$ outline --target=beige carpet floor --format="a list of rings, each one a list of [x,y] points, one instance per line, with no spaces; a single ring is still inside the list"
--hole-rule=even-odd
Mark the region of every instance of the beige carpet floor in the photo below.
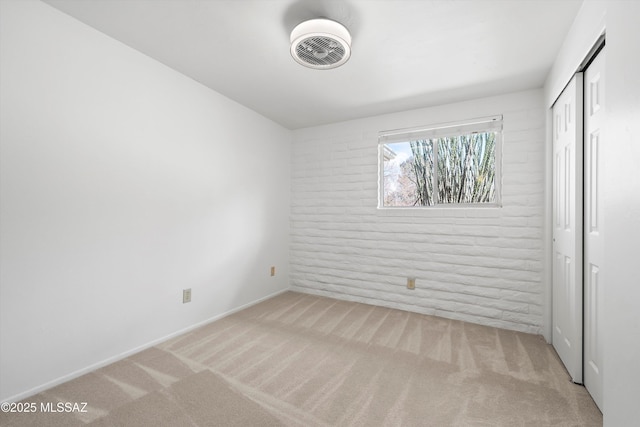
[[[89,424],[99,426],[496,426],[602,426],[602,416],[584,388],[572,383],[554,351],[541,337],[397,310],[291,292],[278,296],[25,400],[33,403],[87,402],[86,412],[66,413],[1,414],[1,426],[72,426]]]

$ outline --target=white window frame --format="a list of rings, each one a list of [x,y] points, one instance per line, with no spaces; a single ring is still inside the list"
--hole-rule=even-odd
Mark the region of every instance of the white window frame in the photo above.
[[[384,131],[379,132],[378,141],[378,209],[422,209],[445,208],[488,207],[502,207],[502,167],[503,115],[483,117],[463,121],[451,122],[419,127]],[[404,142],[442,137],[449,137],[482,132],[496,132],[495,153],[495,201],[484,203],[440,203],[436,201],[433,205],[423,206],[384,206],[384,158],[385,144]],[[438,145],[436,141],[434,145],[435,160],[433,169],[437,169]],[[434,188],[438,189],[437,170],[434,170]]]

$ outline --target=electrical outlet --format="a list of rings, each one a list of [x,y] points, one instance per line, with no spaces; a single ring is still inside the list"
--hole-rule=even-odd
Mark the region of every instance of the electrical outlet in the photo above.
[[[271,276],[275,276],[276,270],[275,266],[271,266],[270,273]]]
[[[415,289],[415,283],[416,279],[414,278],[407,278],[407,288],[412,290]]]
[[[183,289],[183,303],[187,303],[191,302],[191,288],[187,289]]]

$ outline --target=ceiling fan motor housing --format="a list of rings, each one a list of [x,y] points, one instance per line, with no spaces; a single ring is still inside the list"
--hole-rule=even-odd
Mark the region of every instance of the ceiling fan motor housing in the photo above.
[[[330,69],[335,68],[345,63],[349,58],[351,54],[351,36],[348,30],[338,22],[322,18],[302,22],[294,28],[291,34],[291,55],[298,63],[304,66],[315,69]]]

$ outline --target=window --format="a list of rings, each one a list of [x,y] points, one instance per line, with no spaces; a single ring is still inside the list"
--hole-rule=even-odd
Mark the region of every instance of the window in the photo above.
[[[379,136],[380,170],[380,189],[379,206],[383,208],[465,205],[496,206],[500,204],[500,169],[502,124],[502,116],[472,120],[468,122],[444,125],[437,127],[381,132]]]

